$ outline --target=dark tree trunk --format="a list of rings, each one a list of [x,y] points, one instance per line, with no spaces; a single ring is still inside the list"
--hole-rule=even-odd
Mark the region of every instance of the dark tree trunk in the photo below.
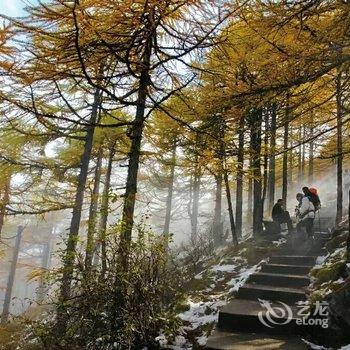
[[[146,47],[143,60],[142,69],[139,81],[138,98],[137,97],[136,113],[131,132],[129,136],[131,140],[131,145],[129,155],[129,160],[126,184],[126,189],[124,197],[124,204],[122,214],[122,226],[120,250],[120,254],[123,266],[127,268],[128,264],[129,249],[132,237],[132,231],[134,223],[134,215],[137,191],[139,165],[141,150],[141,144],[143,133],[145,118],[145,113],[148,88],[150,81],[149,70],[152,45],[152,39],[150,36],[147,40]]]
[[[285,206],[287,205],[288,187],[288,151],[287,151],[289,143],[289,124],[290,116],[289,103],[287,99],[287,101],[284,128],[284,138],[283,147],[284,147],[282,171],[282,199]]]
[[[271,112],[270,135],[270,151],[269,166],[268,189],[269,189],[268,194],[268,210],[270,214],[274,205],[275,199],[275,194],[276,172],[276,158],[275,154],[276,148],[276,106],[273,104]]]
[[[289,187],[293,193],[294,191],[293,175],[294,161],[294,155],[293,150],[290,150],[288,160],[289,164],[288,181]],[[293,148],[293,142],[294,141],[290,140],[290,144],[289,145],[291,149]]]
[[[76,247],[78,239],[82,208],[83,204],[85,188],[88,174],[89,165],[93,143],[93,140],[95,128],[95,124],[97,120],[101,97],[100,92],[97,88],[94,97],[94,101],[90,121],[90,126],[87,127],[87,131],[85,139],[84,150],[80,162],[81,166],[79,175],[77,181],[77,188],[74,203],[74,205],[65,254],[63,261],[63,272],[61,290],[61,299],[64,301],[70,298],[71,290],[71,284],[74,266]],[[59,323],[65,322],[58,317],[58,318]]]
[[[239,123],[238,147],[237,162],[237,173],[236,178],[237,182],[236,191],[236,234],[239,238],[242,236],[243,216],[243,183],[244,149],[244,126],[245,118],[242,116]]]
[[[222,183],[225,170],[225,166],[224,165],[226,156],[225,137],[225,123],[221,116],[219,117],[216,124],[217,128],[217,136],[219,141],[217,150],[216,151],[216,157],[218,161],[218,172],[215,177],[216,183],[215,208],[213,225],[214,237],[214,242],[217,246],[223,243],[223,237],[224,239],[223,231],[222,208]]]
[[[248,185],[247,202],[247,220],[250,226],[252,224],[253,200],[253,157],[252,152],[250,152],[249,171]]]
[[[253,182],[253,235],[259,235],[263,231],[262,222],[263,218],[262,197],[262,186],[261,163],[261,135],[262,117],[262,113],[261,109],[257,109],[252,112],[251,119],[251,150],[252,154]]]
[[[170,168],[169,184],[166,205],[166,211],[164,227],[163,232],[164,235],[168,235],[170,230],[170,226],[172,209],[173,194],[174,186],[175,171],[176,161],[177,139],[175,138],[173,143],[172,150],[172,154]]]
[[[262,201],[262,208],[264,214],[265,209],[265,205],[267,192],[268,180],[268,156],[269,130],[269,113],[267,109],[265,112],[264,124],[265,124],[264,144],[263,171],[263,180]]]
[[[306,178],[306,170],[305,172],[306,166],[306,145],[304,142],[302,146],[302,167],[301,165],[302,171],[302,179],[303,183],[302,186],[306,185],[304,183],[304,182]],[[306,129],[305,124],[302,129],[302,133],[303,137],[302,136],[303,143],[306,137]]]
[[[10,312],[10,307],[12,295],[12,293],[15,277],[16,269],[18,258],[20,247],[21,239],[24,228],[25,227],[19,226],[17,232],[14,250],[9,273],[7,285],[5,295],[2,314],[1,319],[1,324],[6,324],[8,321],[9,316]]]
[[[346,258],[348,263],[350,263],[350,190],[349,188],[348,198],[349,202],[348,203],[348,229],[347,246],[347,251]]]
[[[94,184],[92,193],[90,206],[89,213],[88,227],[87,236],[86,253],[85,260],[85,269],[90,270],[92,263],[94,248],[94,242],[96,229],[97,213],[99,196],[100,186],[101,173],[102,155],[102,147],[98,153],[95,171],[94,176]]]
[[[228,173],[228,172],[225,166],[224,173],[224,178],[226,194],[228,209],[230,224],[232,239],[233,244],[236,245],[238,244],[238,240],[236,232],[236,228],[235,223],[234,216],[233,212],[231,195],[229,182]]]
[[[313,141],[314,133],[314,116],[312,113],[311,118],[311,123],[309,131],[309,136],[311,140],[309,144],[309,148],[308,171],[308,179],[309,185],[313,184],[314,178],[314,139]]]
[[[309,147],[309,159],[308,176],[310,186],[314,181],[314,142],[312,141],[310,141]],[[310,137],[313,137],[313,128],[311,128],[310,133]]]
[[[301,145],[302,139],[302,126],[300,126],[299,129],[299,139],[298,156],[298,188],[301,188],[303,180],[302,173],[302,143]],[[297,191],[300,192],[300,190]]]
[[[107,256],[106,237],[107,223],[108,219],[109,205],[109,198],[111,182],[111,178],[113,166],[113,160],[115,153],[115,144],[113,144],[110,149],[108,158],[107,169],[104,182],[104,187],[102,196],[101,207],[101,213],[99,227],[99,238],[101,249],[101,266],[102,264],[101,273],[102,278],[105,274],[107,269]],[[96,248],[98,254],[98,250],[99,252],[99,247]]]
[[[342,105],[342,96],[341,77],[341,73],[339,73],[336,80],[336,92],[337,114],[337,203],[336,220],[336,224],[338,224],[342,221],[343,209],[343,141],[342,134],[343,130],[342,123],[343,114]]]

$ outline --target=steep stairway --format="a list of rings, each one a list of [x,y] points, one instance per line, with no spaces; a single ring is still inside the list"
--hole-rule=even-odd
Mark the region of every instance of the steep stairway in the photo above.
[[[218,350],[287,349],[307,349],[306,344],[300,339],[313,326],[303,326],[298,324],[298,312],[302,302],[307,299],[307,288],[310,283],[309,273],[315,264],[317,256],[322,255],[324,251],[324,245],[331,236],[325,228],[319,232],[316,231],[314,240],[306,240],[302,237],[293,237],[261,266],[261,270],[251,275],[247,281],[238,291],[236,298],[223,307],[219,313],[217,328],[209,338],[206,347],[207,349]],[[271,306],[277,318],[266,318],[266,311]]]

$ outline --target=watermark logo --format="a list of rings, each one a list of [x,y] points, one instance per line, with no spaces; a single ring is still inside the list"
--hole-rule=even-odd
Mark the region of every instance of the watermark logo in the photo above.
[[[278,325],[284,325],[290,323],[293,318],[293,313],[291,308],[286,304],[282,302],[277,302],[277,305],[272,305],[272,303],[268,301],[259,299],[260,304],[267,310],[263,311],[260,311],[258,314],[259,319],[262,324],[269,328],[273,328]]]
[[[324,301],[317,301],[314,308],[311,310],[307,304],[297,304],[294,310],[288,305],[282,302],[273,302],[258,299],[264,310],[259,311],[258,318],[263,325],[269,328],[273,328],[277,326],[285,325],[289,323],[294,319],[296,325],[305,326],[320,326],[323,328],[328,328],[328,303]]]

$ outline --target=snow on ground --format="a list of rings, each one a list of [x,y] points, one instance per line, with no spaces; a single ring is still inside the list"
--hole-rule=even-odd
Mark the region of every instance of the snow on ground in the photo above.
[[[226,265],[224,260],[217,265],[212,266],[196,275],[195,279],[201,279],[209,271],[211,275],[211,285],[200,293],[202,299],[198,301],[198,295],[193,295],[193,298],[189,297],[188,302],[188,310],[177,315],[182,321],[182,325],[174,339],[170,342],[164,335],[160,335],[157,339],[163,349],[182,350],[191,350],[194,348],[198,349],[204,347],[211,332],[217,323],[219,310],[227,301],[232,292],[236,291],[243,285],[250,275],[259,269],[260,264],[253,266],[248,266],[246,260],[240,257],[233,257]],[[218,288],[221,292],[215,291]]]
[[[214,272],[231,272],[236,271],[234,270],[238,267],[235,265],[216,265],[214,266],[213,266],[211,270]]]
[[[223,300],[217,300],[215,301],[200,302],[196,303],[189,300],[190,308],[189,310],[179,314],[179,318],[183,321],[183,325],[180,329],[178,334],[172,344],[167,344],[163,342],[163,347],[167,349],[178,350],[190,350],[193,348],[193,339],[200,346],[205,346],[210,332],[216,323],[218,319],[219,308],[227,303]],[[188,339],[191,332],[196,334],[192,340],[192,342]]]
[[[310,342],[303,339],[303,341],[310,349],[315,350],[334,350],[334,348],[328,348],[314,344]],[[337,350],[350,350],[350,344],[343,346]]]
[[[303,341],[310,349],[315,350],[328,350],[328,348],[325,348],[325,347],[314,344],[304,339],[303,340]]]
[[[258,264],[248,268],[242,268],[239,273],[239,275],[227,283],[231,288],[229,289],[229,293],[237,292],[239,288],[245,284],[250,275],[256,272],[260,269],[261,263]]]
[[[202,302],[196,303],[189,301],[190,306],[189,310],[183,313],[179,314],[179,318],[183,321],[187,322],[190,326],[184,326],[184,329],[191,330],[198,328],[200,326],[217,321],[219,307],[225,305],[225,302],[218,300],[219,301],[207,302]]]
[[[328,254],[324,256],[318,256],[316,260],[316,263],[314,268],[318,268],[322,267],[322,265],[326,262],[324,261],[328,258],[329,254]]]
[[[281,239],[272,242],[273,245],[277,247],[278,247],[286,243],[287,240],[284,238],[279,238]]]

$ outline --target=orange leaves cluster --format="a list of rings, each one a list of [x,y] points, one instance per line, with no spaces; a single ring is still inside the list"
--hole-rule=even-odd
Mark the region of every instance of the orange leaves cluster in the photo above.
[[[10,70],[13,64],[11,60],[8,58],[10,58],[13,51],[13,49],[8,43],[12,35],[11,34],[10,29],[12,29],[8,26],[2,26],[4,27],[0,27],[0,68],[6,70]]]

